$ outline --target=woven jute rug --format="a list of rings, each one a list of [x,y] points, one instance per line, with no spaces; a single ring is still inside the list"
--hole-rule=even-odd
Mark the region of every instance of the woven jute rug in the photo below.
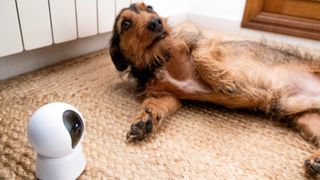
[[[260,115],[252,113],[230,110],[210,104],[191,102],[185,102],[183,107],[174,115],[166,119],[159,131],[141,142],[132,144],[125,141],[125,135],[130,125],[128,120],[134,116],[141,102],[134,94],[134,82],[125,82],[126,78],[121,78],[112,64],[107,49],[71,60],[30,73],[0,82],[0,177],[7,179],[35,179],[35,162],[36,154],[28,143],[26,131],[28,120],[33,112],[46,103],[59,101],[69,103],[79,109],[86,121],[86,134],[84,138],[83,145],[87,160],[86,168],[80,179],[209,179],[304,179],[303,159],[315,150],[313,146],[302,139],[298,133],[276,122],[272,122]]]

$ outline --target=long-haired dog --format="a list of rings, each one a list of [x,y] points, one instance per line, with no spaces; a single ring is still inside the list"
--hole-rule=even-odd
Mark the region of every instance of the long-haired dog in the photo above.
[[[166,117],[174,113],[181,105],[180,100],[194,100],[210,102],[232,108],[242,108],[262,110],[273,118],[284,119],[296,128],[304,138],[320,147],[320,62],[309,56],[305,57],[298,53],[269,46],[263,43],[244,41],[221,41],[203,38],[200,33],[187,33],[182,32],[174,34],[166,21],[155,12],[153,8],[142,3],[136,3],[122,10],[116,18],[110,43],[110,55],[117,70],[121,72],[128,72],[137,82],[138,88],[144,92],[146,98],[142,104],[141,110],[133,120],[127,136],[127,140],[138,140],[155,131]],[[313,175],[320,173],[320,152],[306,159],[304,164],[308,172]]]

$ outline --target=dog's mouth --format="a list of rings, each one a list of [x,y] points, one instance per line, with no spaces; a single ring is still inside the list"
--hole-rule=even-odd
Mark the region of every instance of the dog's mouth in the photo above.
[[[168,35],[167,34],[166,32],[160,32],[153,40],[149,46],[146,48],[150,48],[160,41],[164,39],[166,39],[164,38]]]

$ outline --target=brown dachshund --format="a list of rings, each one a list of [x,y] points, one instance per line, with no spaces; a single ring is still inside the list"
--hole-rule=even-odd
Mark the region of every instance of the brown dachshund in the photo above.
[[[123,9],[116,18],[110,43],[110,55],[117,70],[121,72],[128,72],[131,77],[136,80],[138,89],[143,92],[145,98],[140,111],[134,119],[127,135],[129,141],[138,140],[155,131],[161,124],[163,119],[177,111],[181,104],[180,100],[195,100],[215,103],[231,108],[244,108],[264,111],[270,117],[285,121],[297,129],[306,140],[313,142],[316,146],[320,146],[320,116],[319,112],[320,104],[320,62],[310,56],[301,55],[298,51],[278,48],[261,43],[248,41],[221,41],[214,39],[204,38],[200,31],[196,33],[186,32],[173,33],[166,20],[158,15],[153,8],[142,3],[133,4],[128,8]],[[308,173],[315,176],[320,172],[320,152],[306,159],[304,164]]]

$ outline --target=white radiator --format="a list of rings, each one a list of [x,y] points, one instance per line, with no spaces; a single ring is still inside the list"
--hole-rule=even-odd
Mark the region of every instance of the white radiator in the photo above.
[[[30,50],[76,39],[90,36],[111,31],[116,13],[117,12],[124,7],[128,7],[133,0],[0,0],[0,57],[18,53],[25,50]]]

